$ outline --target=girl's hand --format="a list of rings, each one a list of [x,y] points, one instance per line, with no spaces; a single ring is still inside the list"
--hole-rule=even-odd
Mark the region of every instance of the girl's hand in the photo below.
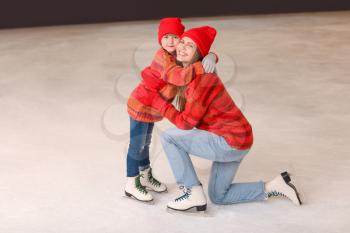
[[[207,55],[203,58],[202,63],[204,69],[206,73],[213,73],[215,71],[217,58],[215,54],[211,53],[207,53],[209,54]]]
[[[159,92],[155,90],[145,89],[140,89],[140,91],[136,94],[138,94],[137,99],[143,104],[147,106],[153,106],[154,102],[157,102],[157,99],[160,98],[161,98]]]
[[[163,80],[160,77],[160,73],[154,70],[149,67],[146,67],[141,73],[142,78],[147,88],[154,91],[158,91],[162,89],[167,83]]]

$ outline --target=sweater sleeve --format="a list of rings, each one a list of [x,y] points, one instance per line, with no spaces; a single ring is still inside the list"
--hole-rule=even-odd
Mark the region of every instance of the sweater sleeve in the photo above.
[[[193,92],[186,96],[187,100],[185,105],[185,109],[181,112],[176,109],[172,104],[167,102],[159,96],[154,99],[153,106],[165,117],[180,129],[188,130],[193,128],[197,126],[204,116],[207,111],[210,101],[212,101],[216,91],[212,91],[212,86],[203,86],[201,87],[197,87]]]
[[[171,64],[167,66],[167,67],[162,74],[161,72],[161,78],[165,81],[176,86],[185,86],[189,84],[193,79],[198,71],[199,70],[203,69],[201,62],[197,62],[195,63],[190,65],[186,67],[182,67],[175,64]]]
[[[167,102],[160,97],[158,97],[155,101],[154,99],[153,105],[160,113],[180,129],[188,130],[192,129],[197,125],[204,115],[206,111],[206,108],[199,103],[197,102],[191,102],[187,101],[185,106],[185,110],[181,112],[176,109],[172,104]]]
[[[157,52],[152,62],[151,68],[159,72],[161,78],[168,83],[177,86],[184,86],[191,82],[195,75],[197,69],[200,69],[201,64],[193,64],[187,67],[182,67],[177,65],[174,57],[163,49],[161,47]]]
[[[166,83],[164,80],[160,79],[160,74],[149,67],[146,67],[143,71],[142,69],[141,75],[142,79],[146,86],[148,88],[151,90],[155,90],[157,91],[162,89],[166,84]]]

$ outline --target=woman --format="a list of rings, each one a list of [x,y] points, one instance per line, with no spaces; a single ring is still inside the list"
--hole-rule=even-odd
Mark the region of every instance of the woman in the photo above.
[[[229,95],[219,77],[215,74],[205,74],[202,69],[197,69],[195,77],[179,99],[179,111],[171,104],[165,101],[157,92],[153,92],[154,98],[153,106],[165,117],[178,127],[165,131],[161,137],[162,144],[167,156],[177,183],[184,188],[183,194],[168,203],[168,208],[176,210],[187,210],[195,207],[199,211],[205,210],[207,205],[206,198],[201,184],[197,176],[190,158],[190,154],[213,161],[208,190],[209,197],[214,204],[229,204],[254,201],[263,201],[272,196],[285,196],[298,206],[301,202],[297,190],[290,182],[290,177],[286,171],[269,182],[231,183],[241,162],[248,153],[253,143],[252,127]],[[177,48],[177,59],[185,67],[197,63],[207,54],[216,35],[216,30],[208,26],[194,28],[185,32]]]

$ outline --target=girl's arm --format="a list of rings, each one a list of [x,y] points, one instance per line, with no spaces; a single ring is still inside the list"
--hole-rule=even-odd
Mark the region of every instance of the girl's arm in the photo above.
[[[141,76],[143,81],[148,89],[152,90],[157,91],[161,90],[167,83],[164,80],[160,79],[160,73],[154,70],[149,67],[146,67],[143,71],[142,69]]]
[[[160,74],[160,78],[167,82],[167,83],[172,84],[176,86],[184,86],[191,82],[195,75],[195,73],[202,69],[202,65],[198,63],[194,65],[194,64],[187,67],[182,67],[177,65],[174,56],[170,54],[161,48],[157,52],[154,58],[150,67],[154,70],[158,71]]]

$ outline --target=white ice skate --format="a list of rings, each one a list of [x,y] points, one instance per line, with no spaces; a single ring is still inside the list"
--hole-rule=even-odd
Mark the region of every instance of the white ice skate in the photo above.
[[[287,173],[289,172],[283,172],[278,176],[265,184],[265,191],[268,197],[269,198],[275,196],[279,196],[286,197],[292,201],[295,205],[301,205],[302,203],[300,199],[299,194],[295,186],[291,183],[291,179],[289,174]]]
[[[155,177],[154,179],[152,172],[152,168],[148,168],[140,172],[141,176],[142,175],[140,179],[142,185],[151,190],[159,193],[167,191],[167,187],[156,179]]]
[[[197,185],[199,186],[194,186],[191,188],[184,188],[183,194],[179,197],[168,203],[167,207],[170,209],[181,211],[185,211],[195,207],[197,211],[205,211],[207,206],[207,203],[205,194],[201,185]]]
[[[140,175],[133,177],[127,177],[127,181],[125,189],[125,195],[128,197],[132,197],[140,201],[147,202],[151,202],[153,199],[152,195],[148,193],[145,187],[141,184],[140,179],[141,179],[143,175],[140,174]]]

